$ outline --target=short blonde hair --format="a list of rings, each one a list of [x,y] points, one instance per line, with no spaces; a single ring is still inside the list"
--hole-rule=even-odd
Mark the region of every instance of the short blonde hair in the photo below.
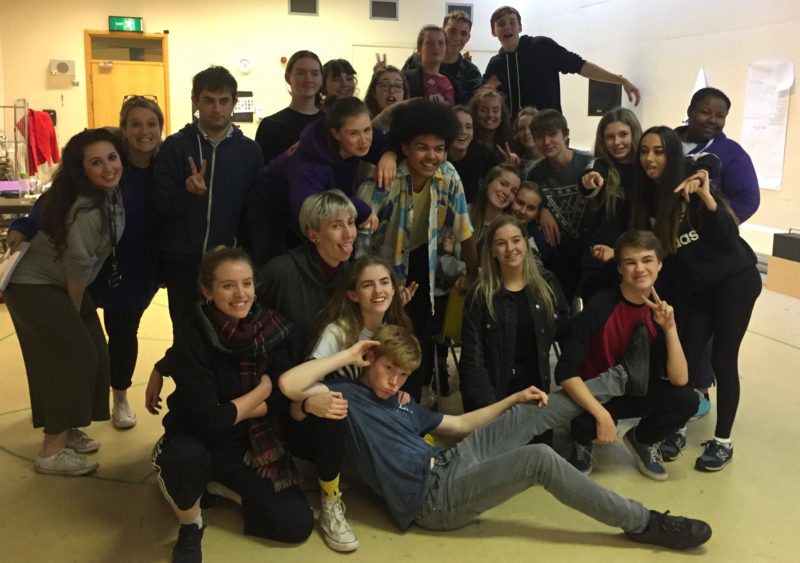
[[[386,324],[379,327],[371,338],[381,343],[373,349],[376,360],[384,356],[397,367],[409,373],[417,369],[421,362],[421,351],[419,341],[410,330],[398,325]]]
[[[302,233],[305,235],[308,229],[319,231],[321,220],[336,217],[343,214],[348,214],[355,219],[357,216],[357,211],[351,200],[341,190],[335,189],[322,191],[307,198],[302,205],[299,216],[299,223]]]

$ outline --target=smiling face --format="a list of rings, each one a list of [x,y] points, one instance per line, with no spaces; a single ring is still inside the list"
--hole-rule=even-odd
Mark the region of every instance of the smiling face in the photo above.
[[[519,175],[508,171],[504,171],[487,186],[487,200],[489,205],[500,211],[505,210],[511,204],[515,197],[521,183]]]
[[[335,95],[340,98],[345,97],[350,97],[354,95],[356,84],[356,80],[354,75],[342,73],[337,76],[328,76],[325,83],[325,91],[327,95]]]
[[[316,245],[318,253],[329,266],[336,267],[350,259],[353,249],[353,245],[356,235],[355,216],[345,213],[332,217],[324,218],[320,220],[319,230],[309,229],[307,235],[309,240]]]
[[[523,224],[528,225],[531,221],[538,220],[539,213],[542,201],[541,197],[533,189],[520,189],[517,193],[515,198],[511,206],[511,211],[515,218]]]
[[[429,134],[415,137],[411,142],[403,145],[402,150],[407,159],[407,163],[413,179],[418,180],[424,180],[432,177],[445,158],[446,148],[444,139],[435,135]]]
[[[395,103],[404,99],[404,84],[402,76],[398,73],[394,72],[386,72],[381,77],[376,85],[375,94],[375,98],[377,102],[378,108],[382,111]]]
[[[286,82],[290,85],[292,96],[305,99],[314,98],[322,86],[322,70],[320,65],[314,58],[307,57],[296,60],[290,71],[286,73],[285,78]]]
[[[728,108],[726,103],[723,99],[713,96],[707,96],[701,100],[692,108],[688,110],[688,125],[686,133],[687,140],[694,142],[706,142],[723,131],[728,113]]]
[[[461,111],[456,112],[456,116],[459,122],[459,130],[458,134],[451,145],[451,150],[462,151],[466,151],[471,143],[473,139],[474,132],[473,127],[473,120],[471,114]]]
[[[654,133],[649,133],[644,135],[640,143],[639,158],[640,163],[647,177],[656,182],[663,174],[667,166],[667,158],[664,150],[663,143],[659,135]]]
[[[419,51],[423,65],[429,65],[440,64],[444,59],[446,52],[447,44],[446,35],[439,31],[432,30],[425,32]]]
[[[152,155],[159,146],[161,142],[162,131],[157,114],[150,109],[142,107],[134,107],[128,113],[126,123],[122,130],[127,143],[128,151],[135,151],[142,154],[148,155]]]
[[[90,183],[96,188],[110,194],[119,184],[122,174],[122,161],[114,145],[107,141],[100,141],[85,146],[83,160],[83,170]]]
[[[568,150],[567,145],[567,140],[569,135],[569,131],[565,132],[559,129],[553,132],[534,134],[534,142],[537,149],[546,159],[556,159],[563,151]]]
[[[370,361],[371,365],[365,369],[361,380],[366,386],[370,388],[377,397],[384,400],[395,395],[405,383],[410,373],[397,366],[388,356],[384,355],[376,359],[374,353],[369,351],[366,358]]]
[[[530,124],[533,119],[533,115],[524,115],[517,118],[515,136],[517,141],[523,146],[530,149],[534,149],[535,145],[530,128]]]
[[[519,41],[519,37],[522,30],[520,22],[515,14],[509,13],[498,19],[492,27],[492,35],[498,38],[504,51],[508,52],[512,52],[516,51]]]
[[[521,268],[523,264],[524,256],[528,249],[528,243],[525,236],[517,226],[513,224],[507,224],[496,230],[491,242],[491,249],[492,257],[497,260],[501,271],[505,271],[511,269]]]
[[[373,138],[373,131],[371,121],[367,113],[361,113],[361,114],[347,118],[339,129],[331,129],[330,133],[339,144],[339,153],[342,158],[346,159],[352,157],[362,157],[366,156],[370,149]]]
[[[500,125],[502,117],[502,100],[497,96],[486,96],[479,102],[476,120],[484,130],[493,131],[497,129]]]
[[[620,121],[615,121],[606,126],[603,135],[605,147],[609,155],[618,162],[625,163],[632,162],[633,153],[632,140],[632,134],[630,126]]]
[[[622,248],[618,268],[622,281],[623,289],[645,296],[649,295],[656,281],[662,266],[662,262],[658,258],[655,251],[646,249],[626,246]]]
[[[198,113],[199,126],[207,133],[213,135],[227,130],[231,123],[233,110],[237,102],[235,95],[227,90],[223,91],[213,92],[203,89],[197,97],[192,99],[194,108]]]
[[[255,297],[255,289],[252,269],[249,263],[243,260],[227,260],[219,264],[214,272],[214,280],[211,288],[203,287],[202,292],[205,299],[212,301],[216,308],[224,314],[234,319],[242,319],[246,317],[252,307]]]
[[[384,265],[374,264],[365,267],[358,278],[355,289],[346,291],[347,298],[358,305],[363,315],[379,314],[383,315],[389,308],[395,293],[390,274]]]
[[[451,19],[447,24],[445,28],[445,32],[447,36],[447,51],[450,56],[455,56],[461,53],[470,38],[471,31],[470,26],[467,22]]]

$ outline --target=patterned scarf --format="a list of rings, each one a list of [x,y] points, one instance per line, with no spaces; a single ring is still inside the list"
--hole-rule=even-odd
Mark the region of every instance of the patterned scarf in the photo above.
[[[269,352],[289,336],[289,325],[273,311],[254,306],[247,318],[239,320],[230,318],[211,304],[202,306],[204,313],[212,322],[223,345],[229,348],[239,360],[242,391],[246,393],[255,388],[269,367],[270,359]],[[266,416],[247,420],[250,446],[244,457],[244,462],[255,469],[261,477],[270,479],[277,493],[299,482],[290,453],[286,450],[283,428],[278,418],[269,414]]]

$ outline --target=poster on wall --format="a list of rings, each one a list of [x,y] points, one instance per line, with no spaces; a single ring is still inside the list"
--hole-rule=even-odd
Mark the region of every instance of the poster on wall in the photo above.
[[[792,61],[773,60],[753,62],[748,65],[742,136],[742,145],[751,157],[762,189],[781,190],[787,128],[790,92],[794,81],[794,65]]]

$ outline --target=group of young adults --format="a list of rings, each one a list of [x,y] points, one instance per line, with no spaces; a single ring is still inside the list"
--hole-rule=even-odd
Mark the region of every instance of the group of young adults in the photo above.
[[[347,520],[339,482],[343,470],[382,496],[397,526],[449,530],[473,522],[479,513],[538,483],[564,504],[625,532],[630,539],[680,549],[701,545],[712,535],[706,522],[651,511],[590,481],[593,443],[613,443],[620,418],[642,419],[623,438],[643,475],[663,481],[666,467],[687,446],[685,425],[708,398],[708,387],[717,380],[718,413],[715,434],[696,461],[698,470],[719,471],[732,460],[731,432],[739,399],[738,352],[761,285],[754,256],[737,229],[758,207],[758,184],[748,155],[722,132],[731,100],[713,87],[697,91],[689,105],[687,126],[642,128],[631,110],[615,109],[599,120],[594,156],[569,147],[569,127],[560,110],[559,71],[621,84],[637,104],[639,89],[546,38],[523,36],[518,10],[505,6],[492,13],[491,26],[502,47],[483,74],[462,54],[473,24],[465,12],[448,13],[443,26],[426,25],[403,71],[379,60],[363,101],[354,97],[357,81],[353,67],[343,58],[323,63],[310,51],[295,52],[285,67],[292,100],[287,108],[261,121],[254,142],[231,123],[237,82],[222,66],[203,70],[193,78],[192,101],[199,118],[161,143],[163,116],[155,101],[140,95],[124,99],[119,131],[87,130],[70,139],[51,187],[31,215],[13,224],[8,245],[31,242],[5,293],[26,363],[34,427],[44,428],[44,440],[33,467],[44,474],[84,475],[99,467],[87,454],[100,445],[79,429],[109,418],[108,386],[113,387],[113,424],[128,429],[137,422],[126,396],[136,361],[138,323],[160,283],[167,289],[174,342],[152,372],[145,394],[147,411],[159,414],[164,376],[176,382],[153,457],[159,483],[181,525],[173,561],[201,561],[202,511],[221,496],[242,505],[245,533],[286,542],[302,542],[313,532],[314,519],[292,458],[314,462],[321,496],[320,529],[333,550],[354,551],[359,541]],[[437,361],[430,328],[438,302],[449,290],[466,292],[459,377],[465,415],[445,415],[419,406]],[[573,441],[569,461],[551,450],[551,429],[568,426]],[[556,339],[562,346],[551,394],[550,348]],[[462,438],[448,450],[432,445],[428,433]],[[107,342],[94,307],[103,307]],[[444,283],[442,257],[453,263]]]

